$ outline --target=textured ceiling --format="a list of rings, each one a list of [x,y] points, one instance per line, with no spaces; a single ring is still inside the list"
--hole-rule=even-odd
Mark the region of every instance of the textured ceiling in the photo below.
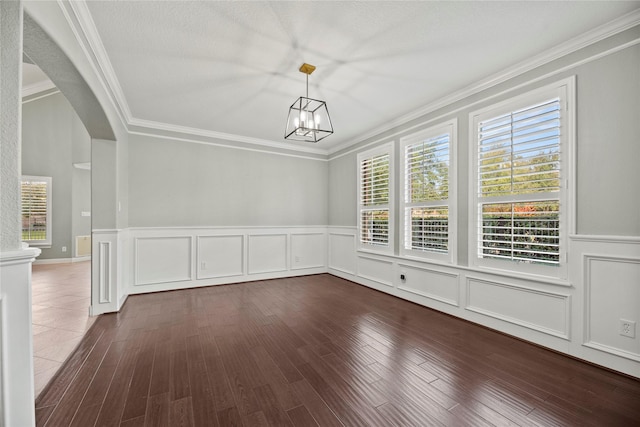
[[[282,142],[288,106],[305,91],[305,76],[297,71],[300,64],[306,61],[318,67],[310,79],[309,96],[327,101],[336,133],[319,143],[317,147],[328,148],[356,141],[369,132],[441,98],[552,48],[637,8],[638,2],[591,1],[583,2],[276,2],[229,2],[89,1],[88,8],[133,118],[173,125]]]

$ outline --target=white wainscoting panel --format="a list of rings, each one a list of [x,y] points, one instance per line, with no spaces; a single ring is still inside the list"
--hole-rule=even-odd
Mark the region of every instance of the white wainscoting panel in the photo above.
[[[352,275],[356,274],[357,263],[355,239],[356,239],[354,234],[344,232],[329,232],[329,268]]]
[[[134,286],[148,285],[167,282],[189,281],[192,276],[192,236],[172,236],[170,237],[137,237],[134,242],[135,274]]]
[[[197,279],[203,279],[244,275],[244,235],[216,235],[214,236],[197,236]]]
[[[318,268],[326,266],[326,233],[297,233],[291,235],[291,257],[290,264],[292,270],[296,270],[310,268]]]
[[[358,276],[389,287],[394,287],[394,265],[393,261],[363,256],[358,256]]]
[[[125,231],[129,239],[128,249],[130,264],[128,275],[128,294],[136,294],[269,279],[314,274],[326,273],[327,226],[287,227],[270,226],[262,227],[213,227],[165,227],[131,228]],[[300,263],[294,265],[297,256]]]
[[[111,302],[111,298],[112,276],[111,277],[112,263],[113,259],[111,253],[111,241],[102,241],[98,243],[98,269],[99,273],[98,277],[99,303],[103,304]]]
[[[248,274],[254,274],[287,271],[287,234],[254,234],[248,236]]]
[[[110,230],[92,230],[92,286],[92,292],[90,312],[94,316],[100,314],[119,311],[128,294],[124,283],[126,275],[123,270],[127,265],[123,257],[128,253],[126,246],[127,233],[122,230],[114,229]]]
[[[640,362],[640,259],[594,255],[584,255],[585,275],[585,345]],[[636,321],[635,337],[624,336],[620,335],[620,323],[621,319]]]
[[[564,339],[569,339],[570,307],[570,296],[566,295],[543,291],[537,289],[475,278],[467,277],[467,310],[482,314]]]
[[[132,249],[129,243],[130,235],[128,229],[119,230],[117,241],[117,260],[116,271],[118,284],[113,288],[117,289],[117,303],[118,310],[122,307],[125,302],[128,295],[129,286],[131,281],[131,264],[132,262],[130,254]]]
[[[399,289],[439,301],[455,306],[459,306],[459,274],[440,271],[428,268],[415,267],[407,264],[398,264],[400,269],[400,274],[405,274],[405,281],[398,286]]]

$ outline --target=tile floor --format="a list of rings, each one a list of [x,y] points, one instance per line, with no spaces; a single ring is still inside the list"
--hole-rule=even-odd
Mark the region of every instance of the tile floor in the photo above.
[[[35,396],[37,397],[62,364],[75,348],[88,328],[93,324],[95,318],[89,317],[91,273],[91,261],[84,261],[76,263],[52,264],[34,264],[32,272],[32,308]]]

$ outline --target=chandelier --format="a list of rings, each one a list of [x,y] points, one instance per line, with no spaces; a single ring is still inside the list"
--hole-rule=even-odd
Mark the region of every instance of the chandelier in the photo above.
[[[309,98],[308,93],[309,76],[317,67],[304,62],[298,70],[306,75],[306,96],[298,98],[290,107],[285,132],[284,138],[290,140],[311,142],[316,143],[325,138],[333,133],[333,128],[325,101]]]

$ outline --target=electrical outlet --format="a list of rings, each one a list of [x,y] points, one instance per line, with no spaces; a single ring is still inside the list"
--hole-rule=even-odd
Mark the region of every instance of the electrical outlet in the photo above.
[[[627,320],[623,319],[620,319],[620,335],[632,338],[635,338],[636,326],[636,322],[634,321]]]
[[[294,261],[296,262],[294,263],[298,263],[300,262],[300,258],[299,256],[295,256]]]
[[[206,262],[201,262],[201,270],[205,270],[206,268]]]
[[[62,252],[66,252],[67,251],[67,247],[65,246],[64,245],[61,249]]]
[[[404,282],[406,279],[406,277],[404,273],[403,272],[400,276],[400,280]]]

